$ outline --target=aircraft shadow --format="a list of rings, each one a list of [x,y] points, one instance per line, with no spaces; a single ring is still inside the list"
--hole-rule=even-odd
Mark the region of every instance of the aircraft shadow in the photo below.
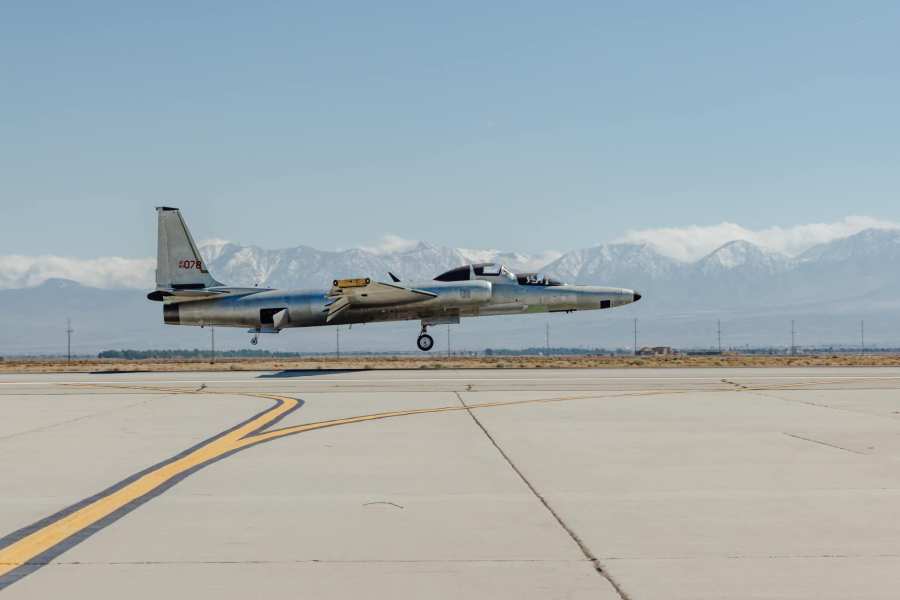
[[[259,374],[256,378],[283,378],[306,377],[324,375],[344,374],[364,371],[367,369],[355,369],[350,368],[346,369],[324,369],[320,370],[296,369],[284,370],[272,373]]]

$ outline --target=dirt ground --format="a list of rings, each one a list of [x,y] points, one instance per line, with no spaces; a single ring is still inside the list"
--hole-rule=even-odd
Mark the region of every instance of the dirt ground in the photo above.
[[[791,356],[744,356],[740,355],[644,357],[618,356],[571,356],[549,357],[537,356],[451,357],[432,355],[420,357],[406,356],[369,356],[292,358],[288,359],[256,358],[218,360],[212,364],[209,359],[185,360],[128,360],[80,359],[68,363],[63,359],[7,359],[0,362],[0,373],[103,372],[200,371],[319,370],[418,369],[542,368],[655,368],[716,367],[789,367],[832,366],[900,366],[900,354],[886,355],[813,355]]]

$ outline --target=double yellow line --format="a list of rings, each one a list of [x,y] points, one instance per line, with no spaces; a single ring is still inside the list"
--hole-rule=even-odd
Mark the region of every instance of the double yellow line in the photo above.
[[[121,510],[162,487],[178,481],[180,477],[223,456],[259,442],[252,433],[274,422],[300,406],[300,401],[287,397],[254,394],[258,397],[277,400],[276,404],[272,407],[235,428],[198,445],[189,451],[152,468],[123,484],[117,484],[95,499],[59,513],[58,517],[0,549],[0,589],[12,581],[6,582],[12,572],[34,561],[43,561],[42,555],[51,551],[54,556],[68,548],[65,542],[83,532],[92,533],[90,529]]]
[[[301,400],[281,395],[241,393],[246,396],[276,400],[272,407],[242,423],[172,458],[129,478],[94,496],[45,519],[11,534],[0,540],[0,590],[44,565],[55,557],[116,520],[197,470],[238,451],[286,436],[329,427],[410,415],[458,411],[480,408],[598,398],[597,394],[586,395],[438,407],[384,412],[317,422],[265,431],[272,425],[302,405]],[[159,392],[194,393],[224,393],[209,391],[141,387],[137,389]],[[666,390],[640,393],[630,393],[599,397],[643,396],[674,392]]]

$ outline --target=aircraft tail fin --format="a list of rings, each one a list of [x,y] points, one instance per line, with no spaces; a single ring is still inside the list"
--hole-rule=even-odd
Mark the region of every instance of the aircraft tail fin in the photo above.
[[[157,289],[191,290],[220,286],[223,285],[213,278],[207,269],[188,228],[178,208],[157,207],[158,219],[158,250],[156,276]]]

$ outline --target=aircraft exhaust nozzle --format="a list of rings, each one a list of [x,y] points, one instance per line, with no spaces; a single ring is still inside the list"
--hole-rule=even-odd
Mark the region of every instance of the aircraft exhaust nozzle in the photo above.
[[[164,304],[163,309],[164,324],[181,325],[180,312],[180,306],[176,303],[170,303],[168,304]]]

